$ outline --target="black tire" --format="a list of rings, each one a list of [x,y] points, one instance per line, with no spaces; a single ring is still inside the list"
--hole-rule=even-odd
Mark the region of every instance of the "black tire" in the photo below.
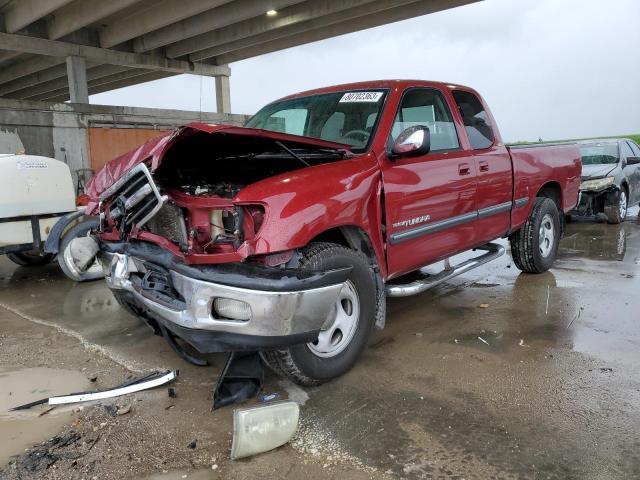
[[[71,241],[76,238],[87,236],[91,230],[99,229],[99,220],[95,219],[89,219],[81,222],[71,228],[64,233],[61,239],[57,258],[59,266],[65,275],[73,281],[80,282],[99,279],[104,277],[101,272],[82,272],[74,271],[66,264],[64,257],[65,251]]]
[[[552,199],[538,197],[535,201],[529,217],[521,229],[510,236],[511,253],[515,264],[521,271],[529,273],[541,273],[548,270],[556,258],[561,232],[560,214],[556,204]],[[552,227],[553,239],[545,237],[541,248],[541,231],[543,220]]]
[[[628,194],[625,188],[623,187],[618,191],[610,192],[605,199],[604,212],[607,218],[607,222],[611,224],[619,224],[625,220],[628,207]]]
[[[44,265],[50,263],[53,259],[54,255],[48,254],[44,254],[42,255],[38,252],[19,252],[15,253],[10,253],[6,256],[14,263],[20,266],[35,266]]]
[[[351,290],[357,293],[357,306],[359,313],[356,326],[340,351],[333,356],[323,357],[313,351],[314,346],[309,344],[296,345],[288,348],[262,352],[262,357],[272,369],[299,384],[307,386],[317,385],[344,374],[353,366],[366,346],[373,326],[377,317],[377,310],[382,307],[377,298],[376,280],[374,271],[365,255],[340,245],[329,243],[312,243],[301,252],[300,268],[310,270],[323,270],[347,267],[352,267],[348,280]]]

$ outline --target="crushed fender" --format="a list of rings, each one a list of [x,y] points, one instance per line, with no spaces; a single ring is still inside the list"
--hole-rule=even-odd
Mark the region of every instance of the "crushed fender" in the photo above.
[[[180,373],[176,370],[171,371],[159,372],[153,372],[147,375],[131,380],[111,389],[102,391],[74,393],[63,396],[50,397],[12,408],[11,411],[28,409],[34,406],[43,404],[56,405],[75,403],[111,398],[136,392],[156,387],[173,381]]]

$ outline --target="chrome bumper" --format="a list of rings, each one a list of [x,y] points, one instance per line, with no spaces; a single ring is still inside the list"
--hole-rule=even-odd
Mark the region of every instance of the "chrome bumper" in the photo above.
[[[340,291],[343,287],[343,283],[317,288],[298,291],[276,292],[238,288],[194,279],[173,271],[170,274],[173,286],[185,300],[186,308],[181,310],[170,308],[144,296],[136,289],[130,279],[131,273],[144,272],[142,263],[125,254],[112,254],[102,260],[107,282],[110,288],[126,290],[132,293],[138,302],[163,320],[184,328],[256,336],[285,336],[318,331],[331,320]],[[213,311],[213,303],[216,298],[239,300],[249,305],[250,311],[250,319],[243,321],[215,318]]]

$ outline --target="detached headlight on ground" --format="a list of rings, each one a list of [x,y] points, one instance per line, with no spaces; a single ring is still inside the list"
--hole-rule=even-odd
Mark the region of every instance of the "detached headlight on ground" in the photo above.
[[[293,436],[297,430],[299,415],[299,407],[297,403],[292,401],[281,401],[244,409],[235,409],[234,414],[234,422],[231,458],[236,459],[253,455],[274,449],[288,442]]]
[[[580,189],[584,191],[593,190],[599,190],[611,185],[614,183],[614,177],[608,177],[604,178],[583,181],[581,184]]]

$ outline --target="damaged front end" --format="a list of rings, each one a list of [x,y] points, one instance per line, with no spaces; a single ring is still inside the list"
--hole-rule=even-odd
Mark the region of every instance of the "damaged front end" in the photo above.
[[[332,313],[332,309],[348,275],[348,269],[317,272],[295,269],[296,254],[295,250],[271,251],[268,240],[259,235],[269,216],[269,204],[258,197],[254,200],[241,197],[242,188],[309,166],[343,159],[347,155],[340,144],[266,131],[199,124],[183,128],[112,162],[87,186],[97,200],[91,207],[100,220],[99,255],[108,284],[125,308],[143,319],[168,339],[179,337],[201,353],[261,350],[314,341]],[[189,354],[174,348],[189,361]],[[304,162],[299,155],[292,151],[305,152]]]
[[[606,204],[614,203],[619,193],[619,188],[615,183],[615,177],[611,176],[600,178],[584,178],[581,184],[579,201],[575,209],[572,213],[582,216],[588,216],[597,215],[604,212]]]

